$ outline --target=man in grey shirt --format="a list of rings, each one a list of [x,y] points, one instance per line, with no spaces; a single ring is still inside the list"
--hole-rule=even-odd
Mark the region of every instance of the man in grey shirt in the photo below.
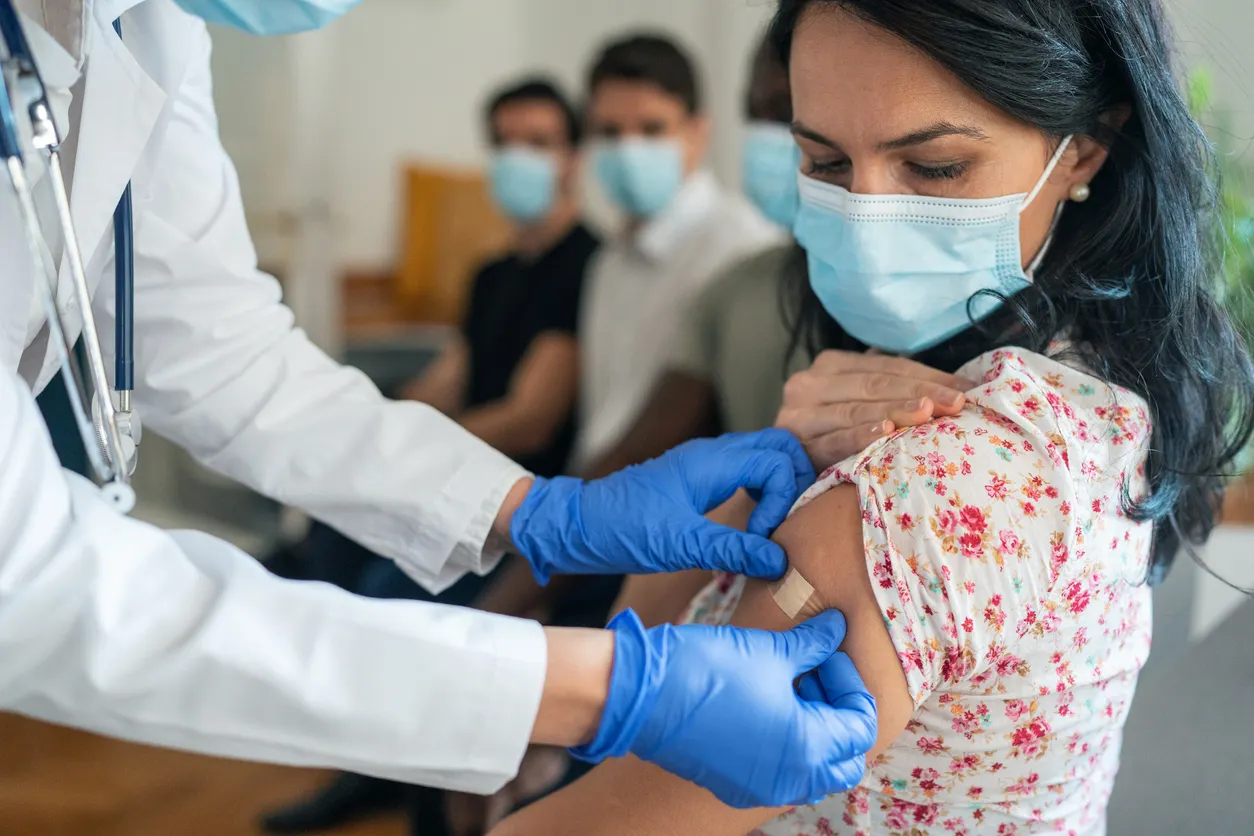
[[[780,406],[789,338],[788,327],[780,307],[785,271],[804,270],[804,257],[792,242],[749,257],[712,280],[690,307],[676,342],[671,347],[666,369],[631,427],[615,445],[593,462],[585,476],[605,475],[653,457],[681,441],[722,431],[742,431],[772,426]],[[787,126],[791,120],[791,100],[786,70],[770,45],[764,42],[755,55],[748,92],[747,112],[751,122]],[[796,370],[809,364],[799,358],[795,365]],[[780,173],[784,178],[797,176],[794,171]]]

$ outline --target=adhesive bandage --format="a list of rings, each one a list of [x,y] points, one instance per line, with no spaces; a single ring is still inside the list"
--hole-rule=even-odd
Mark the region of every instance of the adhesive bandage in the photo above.
[[[769,589],[774,600],[788,618],[793,619],[798,615],[810,600],[814,593],[814,587],[794,568],[790,567],[785,576],[780,580],[770,584]]]

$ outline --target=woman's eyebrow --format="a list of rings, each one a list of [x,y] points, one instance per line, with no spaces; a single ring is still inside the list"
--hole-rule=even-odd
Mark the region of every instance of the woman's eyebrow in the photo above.
[[[897,150],[925,143],[944,136],[959,135],[983,141],[989,138],[981,129],[971,126],[964,126],[942,121],[894,139],[882,142],[877,145],[878,151]],[[790,127],[795,135],[834,149],[838,147],[835,142],[799,121],[794,121]]]
[[[988,139],[988,135],[978,128],[970,126],[956,125],[952,123],[942,121],[894,139],[879,143],[877,147],[879,151],[897,150],[922,144],[944,136],[959,135],[982,141]]]
[[[798,120],[794,120],[791,124],[791,130],[794,135],[834,149],[837,147],[834,142],[816,131],[806,126]]]

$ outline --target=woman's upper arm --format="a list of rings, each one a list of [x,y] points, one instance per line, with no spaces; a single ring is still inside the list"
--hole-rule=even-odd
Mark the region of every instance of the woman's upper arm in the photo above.
[[[784,630],[826,609],[838,609],[845,616],[848,631],[840,649],[850,656],[869,691],[876,698],[879,732],[868,763],[903,731],[913,712],[913,705],[899,656],[885,627],[884,614],[872,588],[865,555],[861,511],[856,487],[842,484],[824,493],[791,516],[773,537],[783,546],[791,566],[815,588],[811,598],[795,618],[789,618],[772,597],[767,582],[749,580],[732,621],[733,625]]]

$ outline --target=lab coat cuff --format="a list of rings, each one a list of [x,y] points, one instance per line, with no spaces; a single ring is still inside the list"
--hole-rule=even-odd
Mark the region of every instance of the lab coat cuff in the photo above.
[[[481,784],[468,790],[486,795],[497,792],[516,776],[528,747],[540,706],[547,670],[547,643],[543,629],[537,622],[530,622],[522,629],[516,628],[517,619],[508,619],[511,623],[509,629],[503,629],[495,634],[495,664],[484,680],[483,694],[487,695],[480,709],[475,734],[468,747],[469,762],[482,765]],[[507,774],[493,774],[493,767],[507,766]]]
[[[486,444],[481,449],[467,459],[446,486],[437,502],[443,506],[436,517],[453,521],[448,530],[456,532],[455,539],[435,551],[447,554],[447,558],[434,573],[431,568],[431,545],[418,535],[398,560],[398,564],[412,578],[434,594],[440,594],[468,572],[485,575],[495,567],[504,554],[504,548],[490,537],[497,515],[512,487],[532,474]]]
[[[493,569],[505,553],[504,544],[498,539],[490,536],[497,517],[509,493],[518,482],[532,477],[531,473],[507,459],[507,466],[500,469],[494,478],[489,472],[484,474],[485,481],[493,486],[473,517],[464,535],[455,547],[450,562],[465,567],[479,574],[485,574]]]

